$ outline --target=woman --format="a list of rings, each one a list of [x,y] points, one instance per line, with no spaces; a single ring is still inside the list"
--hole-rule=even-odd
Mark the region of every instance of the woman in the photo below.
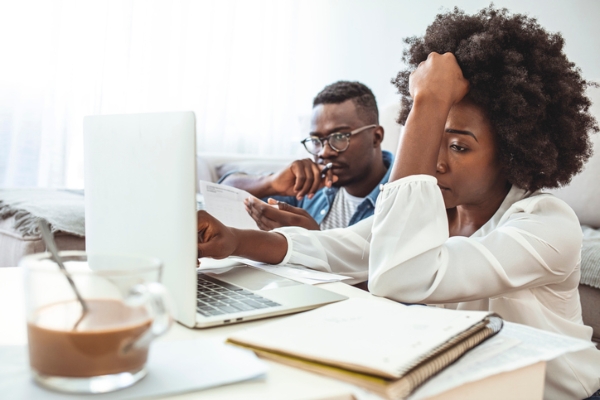
[[[587,110],[590,102],[583,93],[588,84],[562,52],[562,37],[547,33],[532,19],[490,7],[471,17],[458,10],[438,16],[423,38],[410,38],[403,59],[411,66],[394,80],[403,97],[404,108],[399,121],[405,125],[390,181],[382,190],[373,217],[351,227],[323,232],[306,231],[300,228],[287,228],[269,232],[242,231],[225,227],[205,213],[198,214],[199,254],[221,258],[236,255],[274,264],[291,263],[353,276],[357,282],[368,278],[371,293],[404,302],[440,304],[448,308],[495,311],[508,320],[590,341],[592,330],[583,324],[578,293],[580,252],[582,235],[577,217],[565,203],[539,190],[566,184],[590,156],[588,133],[599,129]],[[544,398],[585,399],[600,387],[600,351],[590,348],[584,351],[568,354],[548,363]]]

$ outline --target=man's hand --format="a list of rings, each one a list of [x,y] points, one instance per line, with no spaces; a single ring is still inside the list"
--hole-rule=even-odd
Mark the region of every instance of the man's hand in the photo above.
[[[239,244],[238,237],[232,229],[224,225],[205,211],[197,211],[197,217],[198,257],[212,257],[218,259],[225,258],[233,254]]]
[[[312,230],[320,230],[319,226],[308,212],[301,208],[294,207],[286,203],[277,201],[273,199],[269,199],[267,204],[256,197],[249,197],[244,202],[246,209],[251,217],[256,221],[258,227],[262,230],[268,231],[276,228],[288,226],[297,226]]]
[[[317,164],[309,159],[303,159],[295,161],[283,170],[270,176],[269,179],[272,191],[280,195],[291,196],[295,196],[299,201],[306,195],[310,200],[318,190],[325,186],[330,187],[337,179],[329,169],[325,174],[325,178],[321,178],[321,172],[326,166]]]

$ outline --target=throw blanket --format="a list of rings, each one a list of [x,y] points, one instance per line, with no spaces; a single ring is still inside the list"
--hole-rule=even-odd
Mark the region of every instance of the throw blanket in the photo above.
[[[39,235],[37,219],[42,218],[48,221],[53,232],[61,231],[80,236],[85,236],[85,211],[83,190],[36,189],[0,189],[0,218],[6,219],[14,215],[15,221],[15,229],[24,236],[35,236]]]
[[[581,266],[581,277],[580,282],[589,286],[600,288],[600,230],[586,226],[582,226],[582,227],[584,237],[583,240]]]

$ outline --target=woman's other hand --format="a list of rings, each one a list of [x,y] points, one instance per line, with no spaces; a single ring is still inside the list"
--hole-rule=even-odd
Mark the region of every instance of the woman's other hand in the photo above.
[[[456,60],[454,54],[448,53],[440,54],[433,52],[428,55],[428,59],[420,63],[416,70],[412,72],[409,82],[409,89],[411,97],[416,101],[421,100],[436,100],[441,101],[449,106],[460,102],[469,90],[469,83],[463,76],[462,71]]]
[[[217,259],[225,258],[233,254],[239,245],[239,241],[235,231],[226,226],[205,211],[197,211],[197,237],[198,241],[197,245],[198,253],[198,257],[211,257]]]

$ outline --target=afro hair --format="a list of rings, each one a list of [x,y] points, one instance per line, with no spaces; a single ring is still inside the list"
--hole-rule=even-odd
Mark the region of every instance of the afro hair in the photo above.
[[[519,14],[510,14],[507,9],[497,9],[491,5],[474,15],[467,15],[456,7],[453,11],[437,15],[423,37],[410,37],[403,40],[410,46],[403,52],[403,61],[409,66],[392,80],[402,96],[402,109],[397,122],[404,124],[412,106],[409,90],[409,74],[432,52],[454,54],[464,76],[470,83],[469,97],[484,110],[490,121],[498,142],[500,162],[510,183],[530,192],[543,188],[554,188],[567,184],[591,155],[590,133],[599,131],[598,124],[588,111],[591,104],[585,93],[586,88],[595,84],[585,81],[580,74],[580,69],[567,59],[563,51],[564,40],[559,33],[549,33],[540,26],[535,19]]]

